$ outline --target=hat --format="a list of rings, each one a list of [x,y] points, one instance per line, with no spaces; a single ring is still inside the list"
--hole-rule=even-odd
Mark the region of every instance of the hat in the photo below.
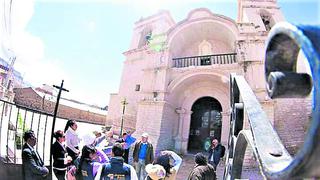
[[[160,165],[156,164],[155,165],[151,164],[148,164],[145,169],[149,177],[153,180],[158,180],[164,178],[165,178],[166,174],[166,172],[164,168]]]
[[[82,139],[84,143],[84,145],[89,145],[93,144],[96,138],[95,137],[93,134],[87,134],[83,136]]]
[[[145,132],[140,136],[144,137],[148,137],[149,136],[148,133]]]

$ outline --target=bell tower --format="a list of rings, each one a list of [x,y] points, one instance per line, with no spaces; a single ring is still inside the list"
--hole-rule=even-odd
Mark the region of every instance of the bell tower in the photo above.
[[[273,25],[274,25],[278,22],[285,21],[281,11],[280,12],[280,7],[278,7],[277,2],[276,0],[261,0],[257,1],[249,0],[238,0],[238,16],[237,21],[240,23],[252,23],[254,24],[254,28],[258,31],[269,31]]]
[[[272,27],[277,23],[285,20],[279,7],[276,0],[238,0],[238,16],[237,20],[239,32],[239,36],[236,43],[236,49],[238,56],[238,61],[243,70],[243,74],[245,78],[251,87],[260,102],[263,103],[264,109],[269,112],[268,116],[273,122],[273,107],[272,103],[268,97],[265,88],[264,68],[265,48],[265,42],[267,38],[268,33]]]

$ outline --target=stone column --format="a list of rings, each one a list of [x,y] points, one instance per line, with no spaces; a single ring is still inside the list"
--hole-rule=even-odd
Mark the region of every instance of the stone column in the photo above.
[[[191,121],[191,117],[192,111],[189,111],[185,112],[185,114],[183,123],[184,125],[183,124],[182,135],[182,153],[185,154],[187,153],[188,144],[190,128]]]
[[[228,109],[227,111],[221,112],[222,116],[222,125],[221,138],[221,142],[223,145],[227,145],[229,136],[230,128],[230,113]]]
[[[177,108],[175,112],[179,114],[178,131],[177,135],[175,138],[175,149],[180,153],[185,154],[187,153],[188,139],[189,134],[190,124],[191,115],[192,111],[188,111],[183,108]]]
[[[182,135],[183,127],[183,121],[186,110],[183,108],[178,108],[175,110],[178,115],[179,119],[178,117],[178,128],[177,133],[174,138],[175,140],[175,150],[176,148],[177,152],[180,152],[181,154],[182,150],[182,143],[183,135],[182,137],[183,133]]]

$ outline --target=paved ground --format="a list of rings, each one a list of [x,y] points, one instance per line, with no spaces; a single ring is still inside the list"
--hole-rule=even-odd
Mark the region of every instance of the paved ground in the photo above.
[[[194,161],[194,155],[192,154],[188,154],[183,157],[183,161],[181,166],[177,175],[177,180],[186,180],[190,172],[193,168],[195,164]],[[242,179],[248,179],[257,180],[264,179],[260,174],[258,169],[254,168],[249,170],[247,169],[242,171]],[[223,179],[224,167],[224,161],[222,160],[219,164],[217,168],[217,179],[221,180]]]
[[[194,161],[194,154],[188,154],[183,156],[182,164],[177,175],[177,180],[186,180],[189,174],[193,168],[195,164]],[[242,173],[242,179],[249,179],[256,180],[265,179],[259,174],[259,170],[255,168],[253,169],[247,170],[243,170]],[[224,167],[224,162],[225,161],[221,160],[218,166],[217,171],[217,178],[218,180],[222,180],[223,179]],[[56,180],[55,176],[53,176],[53,180]]]
[[[182,164],[177,175],[177,180],[186,180],[189,174],[195,165],[194,160],[194,155],[192,154],[188,154],[183,157],[183,159]],[[223,174],[224,170],[223,163],[220,163],[217,170],[217,178],[219,179],[223,179]]]

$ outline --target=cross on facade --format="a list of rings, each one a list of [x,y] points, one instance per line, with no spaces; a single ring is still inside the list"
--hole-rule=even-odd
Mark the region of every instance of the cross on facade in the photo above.
[[[122,137],[123,125],[124,116],[126,105],[128,104],[126,100],[126,98],[124,98],[121,102],[122,106],[122,110],[121,121],[120,136],[121,137]]]

